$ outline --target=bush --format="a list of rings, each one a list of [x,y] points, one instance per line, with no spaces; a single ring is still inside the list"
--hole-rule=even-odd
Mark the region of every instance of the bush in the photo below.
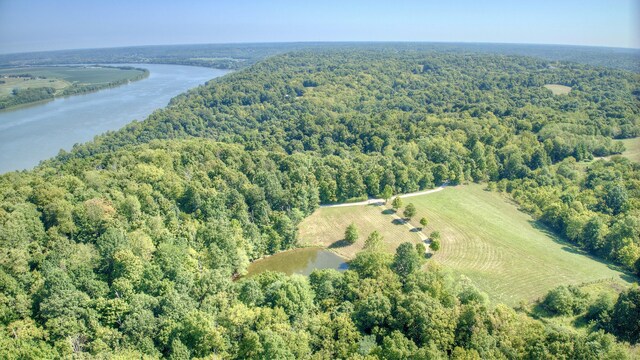
[[[440,240],[436,239],[432,239],[431,244],[430,242],[429,248],[434,251],[438,251],[440,248]]]
[[[570,286],[561,286],[552,290],[548,293],[543,301],[542,306],[547,310],[556,315],[571,316],[585,310],[586,302],[586,295],[581,290],[576,287]]]
[[[584,317],[586,321],[591,321],[595,322],[597,326],[601,328],[605,328],[610,320],[611,314],[614,307],[614,299],[611,295],[606,293],[601,293],[598,297],[592,304],[590,304]]]

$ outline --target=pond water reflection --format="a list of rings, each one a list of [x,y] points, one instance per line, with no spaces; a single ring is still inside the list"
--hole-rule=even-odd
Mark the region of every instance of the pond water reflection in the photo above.
[[[314,248],[305,248],[295,249],[279,253],[269,257],[255,261],[249,265],[248,270],[247,277],[253,276],[266,271],[275,271],[282,272],[289,275],[294,274],[301,274],[306,276],[317,269],[335,269],[341,271],[347,270],[348,266],[345,260],[332,252],[326,250],[322,248],[312,247]]]

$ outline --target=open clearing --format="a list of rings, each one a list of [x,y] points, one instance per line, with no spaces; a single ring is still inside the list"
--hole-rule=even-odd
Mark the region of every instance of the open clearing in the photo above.
[[[470,278],[494,299],[512,305],[522,299],[533,300],[543,295],[550,289],[561,284],[575,284],[610,278],[626,281],[631,280],[629,276],[611,269],[608,265],[583,254],[563,242],[497,193],[485,191],[482,186],[474,185],[448,188],[441,192],[411,199],[418,211],[416,218],[426,216],[430,221],[429,226],[440,231],[442,238],[442,248],[433,258],[454,271]]]
[[[302,246],[320,246],[330,248],[339,255],[347,259],[353,259],[358,251],[362,250],[364,242],[370,233],[376,230],[382,234],[384,238],[385,249],[392,253],[402,243],[408,241],[416,243],[420,241],[419,234],[410,231],[405,225],[397,223],[391,211],[376,205],[362,205],[358,206],[320,208],[300,224],[299,240]],[[359,238],[355,244],[344,247],[341,242],[344,238],[346,227],[353,222],[358,230]],[[382,214],[383,210],[389,214]]]
[[[625,145],[626,150],[620,155],[626,157],[631,160],[636,162],[640,162],[640,137],[635,137],[637,138],[625,139],[620,141]]]
[[[548,89],[555,95],[564,95],[569,94],[572,88],[567,86],[556,84],[548,84],[543,86]]]
[[[625,151],[620,154],[616,155],[612,155],[601,157],[597,157],[592,160],[588,161],[584,161],[579,163],[581,169],[586,170],[587,165],[594,161],[601,159],[610,160],[614,156],[621,156],[627,158],[632,161],[640,163],[640,137],[635,137],[637,138],[632,138],[620,140],[615,141],[623,143],[625,147]]]
[[[624,284],[632,280],[631,276],[612,269],[606,264],[582,254],[558,239],[498,193],[485,191],[481,185],[472,185],[448,187],[440,192],[403,199],[405,205],[410,202],[416,206],[418,212],[411,224],[418,226],[417,220],[424,216],[430,221],[424,233],[438,230],[441,234],[441,249],[433,256],[434,260],[457,274],[467,276],[482,290],[488,293],[492,300],[515,306],[520,300],[532,301],[542,296],[549,290],[561,284],[577,284],[609,278]],[[316,245],[328,247],[343,238],[346,227],[353,221],[359,230],[360,238],[356,244],[348,247],[335,247],[334,252],[351,259],[361,247],[369,231],[378,230],[384,234],[388,251],[392,251],[403,241],[419,242],[419,236],[403,225],[394,223],[392,215],[382,213],[384,208],[372,205],[346,207],[321,208],[300,224],[300,238],[303,245]]]

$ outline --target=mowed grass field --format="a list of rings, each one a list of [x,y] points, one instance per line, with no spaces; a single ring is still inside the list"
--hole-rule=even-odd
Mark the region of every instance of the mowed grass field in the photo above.
[[[606,264],[582,254],[568,245],[561,242],[552,234],[534,222],[530,216],[520,211],[500,194],[483,190],[483,186],[474,184],[447,188],[440,192],[402,199],[404,204],[413,203],[418,210],[411,224],[419,228],[418,220],[425,215],[430,222],[423,232],[428,235],[434,229],[441,233],[441,248],[430,261],[436,261],[455,274],[467,276],[483,291],[488,293],[492,301],[515,305],[521,300],[532,301],[544,295],[549,290],[561,284],[579,284],[609,278],[626,286],[631,276],[612,269]],[[360,240],[351,247],[333,249],[339,254],[351,259],[361,247],[367,232],[374,229],[384,233],[388,250],[393,251],[397,245],[405,241],[418,242],[419,238],[404,225],[394,225],[392,216],[383,214],[382,208],[373,206],[356,206],[339,208],[321,208],[300,225],[300,238],[305,245],[329,246],[342,238],[346,227],[353,221],[360,231]]]
[[[628,158],[633,161],[640,162],[640,136],[635,138],[620,140],[625,146],[626,149],[621,155]]]
[[[499,194],[485,191],[483,186],[476,184],[449,188],[437,193],[406,199],[405,203],[411,201],[417,208],[417,219],[425,215],[430,221],[429,227],[440,231],[442,238],[442,246],[433,259],[460,274],[466,275],[493,299],[512,305],[521,300],[534,300],[560,284],[577,284],[603,279],[613,279],[625,283],[632,280],[628,275],[612,269],[607,264],[581,253],[559,239]]]
[[[376,230],[383,235],[385,250],[392,252],[402,243],[408,241],[415,243],[420,242],[420,237],[404,225],[395,223],[392,215],[383,213],[385,208],[374,205],[363,205],[363,206],[320,208],[299,225],[299,234],[300,244],[304,246],[320,246],[328,248],[346,259],[353,259],[358,251],[362,250],[364,242],[370,233]],[[346,228],[350,223],[354,223],[358,230],[359,238],[354,245],[345,246],[342,242]]]
[[[567,86],[556,84],[548,84],[543,86],[548,89],[555,95],[564,95],[569,94],[572,88]]]
[[[6,83],[0,85],[0,95],[9,95],[14,88],[29,88],[52,87],[58,90],[63,89],[73,84],[86,85],[101,85],[123,80],[134,78],[140,74],[141,70],[103,67],[65,66],[50,66],[46,67],[29,67],[5,69],[0,70],[0,79]],[[39,79],[19,78],[4,78],[3,75],[16,75],[19,74],[29,74]]]

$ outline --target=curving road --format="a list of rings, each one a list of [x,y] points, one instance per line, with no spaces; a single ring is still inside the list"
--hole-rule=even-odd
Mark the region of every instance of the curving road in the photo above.
[[[337,207],[358,206],[375,204],[376,205],[382,205],[385,203],[384,199],[379,199],[373,198],[375,199],[369,199],[365,201],[348,203],[332,204],[319,205],[326,208]],[[391,198],[390,200],[392,200],[396,197],[404,198],[409,197],[418,196],[432,193],[440,191],[447,187],[449,183],[445,183],[438,187],[433,189],[410,193],[398,195]]]

